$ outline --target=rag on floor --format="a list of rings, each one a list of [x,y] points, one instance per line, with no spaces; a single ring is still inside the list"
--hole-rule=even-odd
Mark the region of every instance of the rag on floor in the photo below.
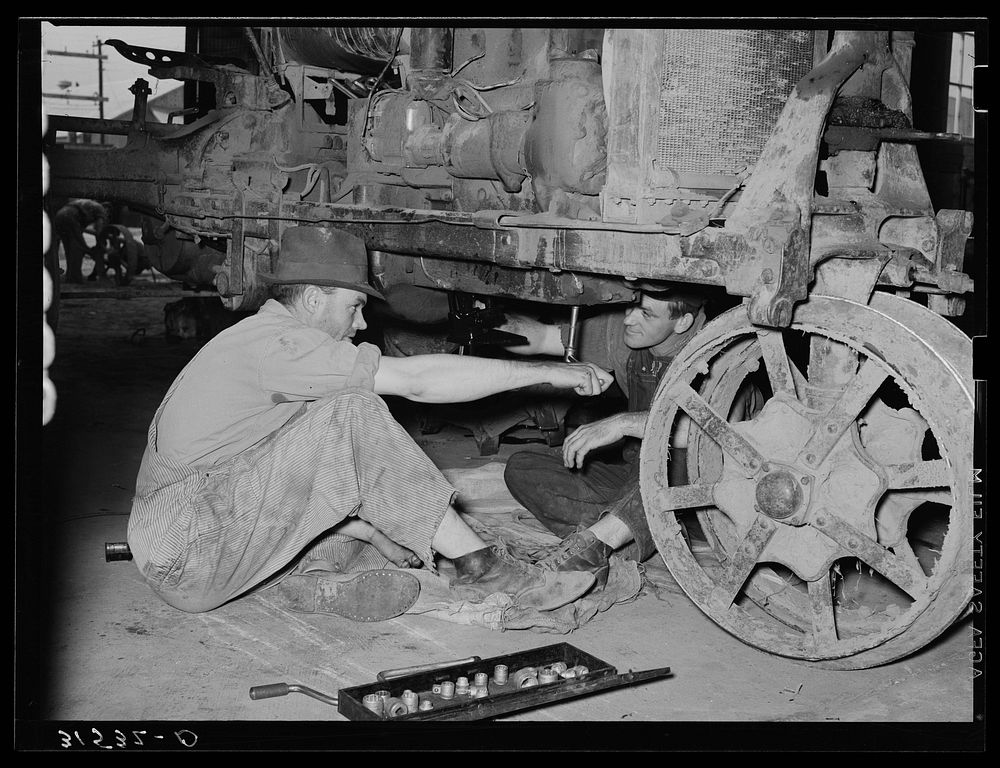
[[[554,610],[543,611],[518,605],[510,595],[496,592],[478,601],[457,599],[449,587],[449,574],[423,569],[405,569],[420,581],[420,595],[406,614],[420,615],[459,624],[482,626],[495,631],[520,630],[565,634],[577,629],[614,605],[633,601],[640,596],[645,582],[643,565],[611,555],[608,582],[603,589],[593,590],[573,602]],[[519,558],[530,562],[540,559],[560,542],[559,538],[541,527],[529,512],[508,500],[477,500],[464,504],[461,515],[486,544],[502,546]],[[329,534],[293,570],[303,573],[325,571],[345,574],[377,569],[396,569],[394,565],[370,545],[338,534]]]
[[[415,604],[406,612],[461,624],[482,626],[495,631],[526,630],[547,633],[566,634],[584,625],[600,613],[615,605],[638,599],[644,582],[641,567],[637,562],[612,556],[607,584],[603,589],[591,591],[573,602],[554,610],[542,611],[517,605],[512,597],[504,593],[495,593],[478,602],[456,600],[450,591],[447,578],[424,570],[410,570],[421,582],[420,594]]]

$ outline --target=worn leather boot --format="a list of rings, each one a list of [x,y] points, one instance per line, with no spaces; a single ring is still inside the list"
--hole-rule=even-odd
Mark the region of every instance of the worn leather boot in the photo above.
[[[562,541],[554,551],[538,562],[539,567],[559,572],[577,572],[586,571],[594,574],[597,587],[602,589],[606,585],[609,572],[609,557],[614,549],[599,539],[588,529],[571,534]]]
[[[335,614],[359,622],[375,622],[388,620],[404,613],[417,601],[420,589],[420,581],[411,574],[396,570],[382,569],[347,575],[328,573],[321,576],[313,574],[291,574],[267,588],[268,594],[276,598],[288,609],[295,612]]]
[[[459,597],[479,598],[500,592],[513,596],[517,605],[542,611],[553,610],[576,600],[585,594],[594,584],[594,575],[590,573],[558,572],[543,569],[515,558],[502,548],[493,546],[481,549],[452,560],[458,576],[451,582],[451,590]]]

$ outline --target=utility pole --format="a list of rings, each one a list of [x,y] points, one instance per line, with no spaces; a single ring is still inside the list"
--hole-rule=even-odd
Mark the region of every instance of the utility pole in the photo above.
[[[97,102],[99,109],[100,118],[104,118],[104,102],[109,100],[104,96],[103,79],[103,62],[108,57],[102,53],[102,42],[98,39],[95,44],[98,50],[96,54],[92,53],[46,50],[47,54],[51,56],[65,56],[89,59],[96,59],[98,63],[98,75],[99,81],[98,94],[91,96],[80,96],[72,94],[42,93],[43,98],[67,99]],[[100,142],[104,143],[103,133],[100,137]]]
[[[98,57],[98,76],[99,118],[103,120],[105,116],[104,107],[103,67],[102,42],[99,38],[96,41]],[[100,143],[104,145],[104,135],[102,132],[99,136]]]

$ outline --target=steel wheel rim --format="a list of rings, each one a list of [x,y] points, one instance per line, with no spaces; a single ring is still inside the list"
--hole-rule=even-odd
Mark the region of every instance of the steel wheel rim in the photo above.
[[[921,307],[900,309],[894,296],[867,306],[837,298],[815,297],[798,307],[792,327],[797,331],[821,335],[856,348],[887,372],[885,376],[897,384],[926,422],[940,447],[944,473],[951,504],[941,557],[927,579],[926,589],[883,630],[841,638],[834,629],[835,643],[827,633],[823,644],[802,628],[816,623],[811,616],[791,615],[799,621],[781,621],[781,608],[761,619],[734,605],[724,609],[710,604],[714,584],[687,545],[677,511],[663,512],[657,508],[664,498],[675,499],[694,492],[695,486],[666,490],[666,438],[678,409],[668,393],[678,385],[695,381],[697,367],[726,352],[741,337],[757,336],[758,329],[748,324],[743,307],[729,311],[709,324],[676,359],[655,394],[642,450],[640,482],[652,534],[665,563],[689,597],[715,621],[743,641],[767,651],[836,668],[859,668],[884,663],[919,649],[960,616],[971,598],[971,498],[967,480],[971,469],[972,404],[968,388],[957,372],[965,352],[951,350],[945,358],[906,326],[926,314],[924,326],[936,331],[935,339],[949,334],[939,324],[948,322]],[[868,340],[882,338],[894,340],[887,353]],[[849,612],[840,610],[845,635],[853,631]],[[801,527],[816,528],[815,517]],[[689,466],[699,458],[689,454]]]

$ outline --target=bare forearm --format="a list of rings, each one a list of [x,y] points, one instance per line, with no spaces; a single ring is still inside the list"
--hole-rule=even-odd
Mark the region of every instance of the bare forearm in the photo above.
[[[516,361],[442,354],[431,354],[400,358],[383,358],[375,380],[375,391],[381,394],[395,394],[420,402],[462,402],[474,400],[501,392],[529,386],[546,384],[562,388],[570,388],[584,395],[597,394],[610,384],[611,376],[598,368],[584,364],[568,365],[563,363]]]
[[[620,430],[623,437],[628,436],[642,439],[644,437],[645,427],[648,415],[648,410],[640,411],[626,412],[616,415],[614,418],[618,420]]]
[[[643,438],[648,410],[622,413],[580,426],[567,437],[563,445],[563,453],[564,465],[569,468],[577,467],[582,468],[586,457],[592,450],[610,445],[628,436]]]

